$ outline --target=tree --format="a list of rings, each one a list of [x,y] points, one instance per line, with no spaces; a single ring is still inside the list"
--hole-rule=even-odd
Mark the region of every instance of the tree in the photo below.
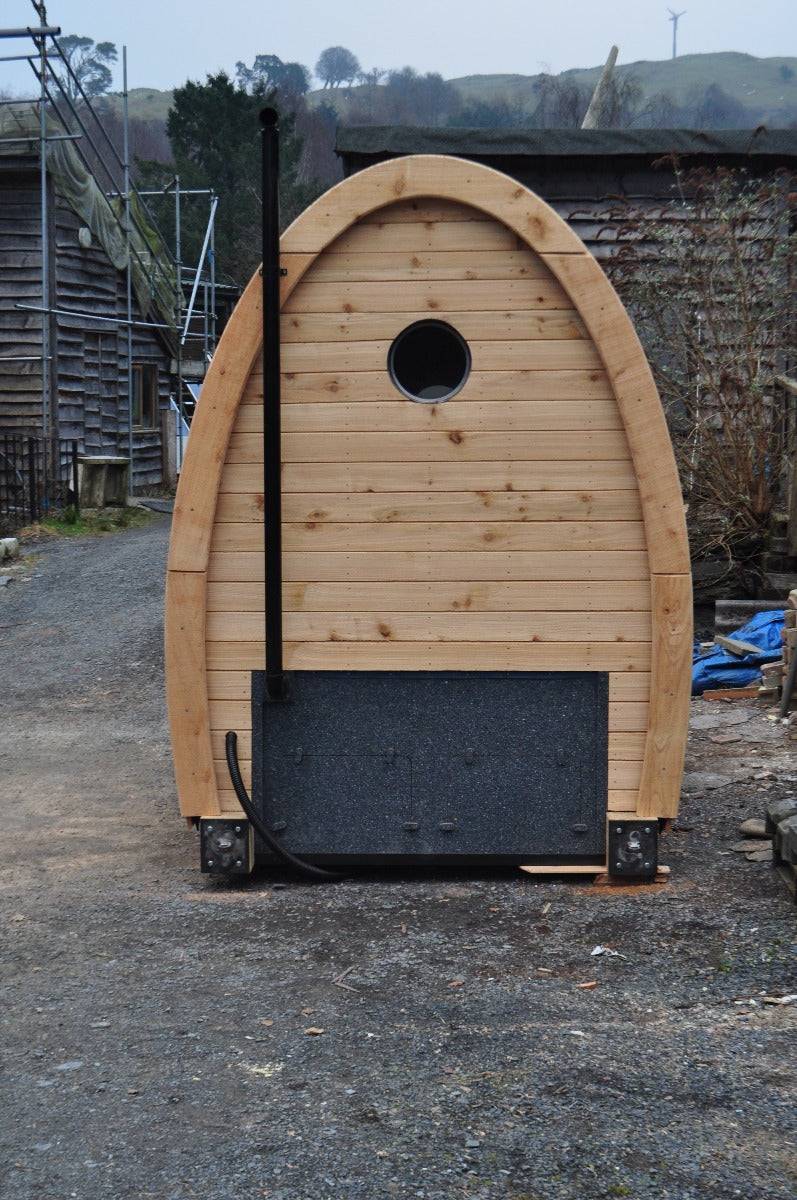
[[[512,105],[504,96],[491,101],[473,99],[448,120],[449,126],[492,129],[523,127],[528,124],[528,113],[519,105]]]
[[[264,92],[276,90],[287,96],[302,96],[310,89],[310,74],[308,69],[298,62],[283,62],[277,55],[256,55],[252,67],[248,67],[242,62],[236,63],[236,80],[239,86],[250,92],[260,89]]]
[[[339,86],[343,83],[351,83],[356,77],[360,71],[359,61],[351,51],[342,46],[328,47],[321,53],[315,68],[315,73],[322,80],[324,88],[334,88]]]
[[[419,74],[412,68],[406,67],[400,70],[390,72],[384,85],[370,84],[351,95],[346,117],[354,124],[389,124],[442,126],[460,108],[460,99],[456,89],[436,73]]]
[[[696,105],[695,117],[697,128],[748,128],[752,122],[749,114],[742,103],[730,95],[718,84],[712,82],[705,90]]]
[[[58,44],[75,78],[87,96],[94,97],[104,94],[109,90],[113,81],[112,73],[108,64],[116,63],[118,56],[115,44],[110,42],[95,43],[92,38],[72,34],[58,39]],[[79,91],[74,80],[62,66],[60,70],[57,58],[53,66],[70,98],[75,101],[79,96]]]
[[[366,88],[375,88],[379,86],[387,73],[384,69],[377,67],[373,67],[367,71],[360,71],[357,77],[357,81],[360,86]]]
[[[204,83],[190,81],[175,90],[167,123],[174,168],[184,187],[211,187],[220,196],[216,227],[216,253],[222,273],[243,284],[259,263],[261,198],[260,187],[259,112],[269,97],[259,82],[251,92],[233,83],[224,71],[207,77]],[[282,225],[289,223],[321,190],[315,181],[305,178],[302,169],[302,139],[297,135],[295,115],[282,108],[280,194]],[[192,262],[198,255],[206,215],[186,207],[183,260]]]

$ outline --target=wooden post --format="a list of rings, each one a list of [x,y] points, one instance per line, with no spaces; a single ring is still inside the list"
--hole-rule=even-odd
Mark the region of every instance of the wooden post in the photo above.
[[[161,411],[161,431],[162,482],[165,486],[171,488],[176,487],[177,477],[177,413],[170,407]]]
[[[610,51],[602,72],[595,89],[582,123],[582,129],[591,129],[598,128],[601,124],[601,119],[618,54],[618,47],[613,45]]]

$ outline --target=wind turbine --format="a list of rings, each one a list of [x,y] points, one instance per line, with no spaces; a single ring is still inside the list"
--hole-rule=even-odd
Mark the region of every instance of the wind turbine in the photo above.
[[[677,13],[668,8],[670,15],[669,19],[673,25],[673,32],[672,55],[673,60],[677,57],[677,28],[679,19],[685,14],[686,10]]]

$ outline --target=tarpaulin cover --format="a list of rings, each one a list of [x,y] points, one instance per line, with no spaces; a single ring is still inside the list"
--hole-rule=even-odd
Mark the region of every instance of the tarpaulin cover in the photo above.
[[[699,695],[708,688],[730,688],[747,686],[758,679],[762,664],[779,660],[783,651],[782,634],[785,616],[784,609],[757,614],[746,624],[730,636],[758,647],[758,653],[743,656],[734,655],[718,646],[702,651],[695,645],[692,678],[692,694]]]
[[[121,271],[127,268],[127,247],[124,223],[124,205],[121,199],[108,199],[70,140],[50,140],[47,146],[47,168],[58,193],[88,228],[115,268]],[[157,232],[148,221],[134,192],[131,196],[131,228],[130,232],[132,285],[140,310],[145,316],[154,308],[157,315],[171,325],[175,325],[175,274],[174,267]],[[0,144],[0,157],[39,154],[39,106],[28,101],[0,108],[0,139],[11,139]],[[47,120],[47,136],[64,136],[62,127],[48,113]]]

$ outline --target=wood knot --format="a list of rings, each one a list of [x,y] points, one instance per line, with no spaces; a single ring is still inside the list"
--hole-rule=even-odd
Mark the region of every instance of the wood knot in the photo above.
[[[385,623],[378,623],[378,631],[382,638],[389,639],[392,637],[392,631],[389,625]]]
[[[354,308],[352,304],[347,302],[343,304],[342,309],[345,313],[349,313],[350,314],[354,312]]]
[[[453,444],[457,445],[461,444],[464,440],[464,436],[459,430],[453,430],[448,433],[448,438]]]

